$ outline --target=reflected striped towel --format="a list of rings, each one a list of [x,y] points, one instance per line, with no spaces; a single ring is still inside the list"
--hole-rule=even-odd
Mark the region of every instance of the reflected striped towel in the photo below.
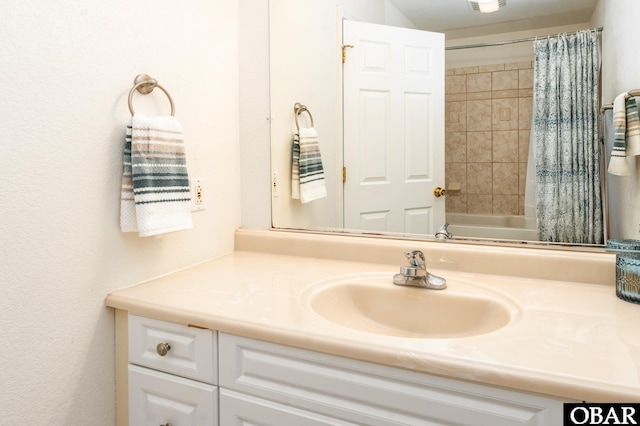
[[[628,164],[626,158],[628,156],[640,155],[640,119],[638,113],[638,106],[634,97],[630,97],[628,93],[622,93],[615,98],[613,112],[614,142],[608,169],[608,173],[621,176],[628,176],[630,173]]]
[[[147,236],[193,228],[190,205],[190,191],[181,125],[174,117],[147,117],[135,115],[127,128],[123,161],[124,169],[122,178],[120,223],[122,232],[138,232],[140,236]]]
[[[292,199],[300,199],[300,189],[299,170],[300,148],[299,135],[295,133],[292,148],[292,173],[291,180],[292,188],[291,186],[292,194],[291,192]]]
[[[626,130],[625,134],[626,140],[626,156],[633,156],[640,155],[640,121],[637,102],[634,97],[631,97],[626,100]]]
[[[327,194],[323,166],[320,152],[317,131],[313,128],[301,128],[299,131],[299,159],[298,163],[299,179],[299,198],[301,203],[305,203],[328,196]],[[292,188],[296,187],[293,183],[294,175],[294,166],[292,169]],[[292,197],[295,198],[295,189],[292,189]],[[295,162],[295,138],[294,140],[294,164]]]

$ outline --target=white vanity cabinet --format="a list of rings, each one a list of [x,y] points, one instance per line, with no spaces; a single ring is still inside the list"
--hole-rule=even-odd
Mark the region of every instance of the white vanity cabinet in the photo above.
[[[145,318],[129,314],[127,318],[127,360],[128,426],[152,425],[157,426],[248,426],[385,425],[403,425],[554,426],[562,423],[564,401],[555,398],[419,373],[223,333]]]
[[[473,425],[485,426],[542,425],[554,426],[562,423],[563,400],[443,378],[289,347],[220,333],[219,342],[220,425],[270,425],[274,426],[303,425]]]
[[[187,426],[214,426],[218,424],[217,354],[217,333],[211,330],[170,323],[128,314],[128,422],[130,426]]]

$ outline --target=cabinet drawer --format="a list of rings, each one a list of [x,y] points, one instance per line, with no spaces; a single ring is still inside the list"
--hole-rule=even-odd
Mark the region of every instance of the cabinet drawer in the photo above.
[[[170,424],[175,425],[210,426],[217,423],[217,390],[215,386],[136,366],[130,364],[128,368],[129,380],[129,425],[141,426],[145,425],[154,426]]]
[[[217,363],[216,332],[211,330],[192,327],[151,319],[129,314],[128,320],[129,362],[138,365],[212,384],[217,383]],[[163,348],[157,345],[168,345]]]
[[[320,414],[298,409],[288,406],[223,389],[219,389],[220,411],[219,415],[220,425],[253,426],[253,425],[270,426],[357,426],[362,424],[346,422]]]

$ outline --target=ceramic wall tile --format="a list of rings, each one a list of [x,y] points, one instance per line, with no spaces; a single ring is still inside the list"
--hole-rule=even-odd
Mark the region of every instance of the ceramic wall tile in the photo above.
[[[466,75],[454,75],[452,76],[445,76],[445,91],[447,94],[464,93],[466,92]]]
[[[530,129],[532,121],[533,99],[529,97],[522,97],[518,99],[518,129],[523,130]]]
[[[467,98],[467,100],[480,100],[491,99],[492,97],[492,92],[490,91],[487,91],[483,92],[470,92],[466,94]]]
[[[529,88],[531,89],[519,89],[518,92],[518,97],[533,97],[533,88]]]
[[[487,92],[492,90],[492,73],[484,73],[472,74],[467,76],[467,93],[474,92]]]
[[[461,187],[461,193],[467,193],[467,163],[466,162],[462,163],[449,163],[445,165],[445,186],[448,186],[451,182],[456,182],[460,183]]]
[[[493,64],[489,65],[482,65],[478,67],[479,72],[489,72],[500,71],[504,70],[504,64]]]
[[[493,215],[517,215],[519,210],[518,207],[518,195],[493,195]]]
[[[469,162],[488,163],[492,162],[492,131],[481,131],[479,132],[467,132],[467,158]]]
[[[458,131],[467,131],[467,101],[457,101],[455,102],[446,102],[445,105],[445,131],[451,132]]]
[[[519,175],[519,163],[493,163],[493,194],[508,195],[518,195]]]
[[[518,113],[519,107],[517,98],[510,98],[506,99],[492,99],[492,130],[518,130],[519,117]]]
[[[518,98],[519,96],[519,90],[515,89],[510,89],[512,90],[496,90],[492,91],[492,98],[494,99],[507,98]]]
[[[467,192],[470,194],[492,194],[493,176],[492,163],[467,163]]]
[[[524,190],[525,186],[532,112],[533,80],[533,61],[508,63],[463,67],[448,69],[446,73],[446,101],[445,110],[446,138],[445,165],[447,182],[460,182],[462,186],[461,195],[448,197],[446,211],[493,214],[524,214]]]
[[[519,145],[518,154],[518,161],[524,163],[528,162],[529,150],[530,138],[531,130],[520,130],[518,140]]]
[[[532,68],[532,61],[522,61],[524,62],[520,62],[510,63],[504,64],[504,68],[505,70],[524,69]]]
[[[518,167],[519,175],[518,177],[519,181],[518,190],[518,194],[524,196],[525,194],[526,185],[527,169],[528,166],[527,163],[518,163]]]
[[[505,163],[510,162],[514,163],[518,161],[519,147],[518,131],[494,131],[492,135],[492,159],[494,163]]]
[[[475,100],[471,101],[467,101],[467,131],[482,131],[491,130],[492,126],[491,115],[491,100]]]
[[[445,137],[445,162],[467,162],[467,132],[446,132]]]
[[[454,68],[454,74],[459,75],[473,74],[478,73],[479,67],[477,66],[469,66],[471,67],[466,67]]]
[[[445,208],[447,212],[456,213],[468,213],[468,195],[460,193],[460,194],[451,195],[447,195],[445,200],[446,206]]]
[[[518,71],[518,89],[533,89],[533,69],[522,69]]]
[[[479,214],[493,214],[493,195],[484,195],[468,194],[468,213]]]
[[[508,71],[498,71],[492,73],[492,86],[493,90],[505,90],[518,89],[518,70],[510,70]]]
[[[446,102],[450,102],[465,101],[467,100],[467,93],[465,92],[465,93],[446,94]]]

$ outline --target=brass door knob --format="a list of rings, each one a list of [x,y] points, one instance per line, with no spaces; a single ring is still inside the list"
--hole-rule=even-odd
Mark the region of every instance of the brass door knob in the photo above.
[[[165,356],[169,351],[171,348],[170,344],[168,343],[159,343],[156,348],[157,353],[161,356]]]
[[[446,189],[444,189],[440,187],[435,187],[433,193],[435,197],[438,197],[445,196],[446,194]]]

